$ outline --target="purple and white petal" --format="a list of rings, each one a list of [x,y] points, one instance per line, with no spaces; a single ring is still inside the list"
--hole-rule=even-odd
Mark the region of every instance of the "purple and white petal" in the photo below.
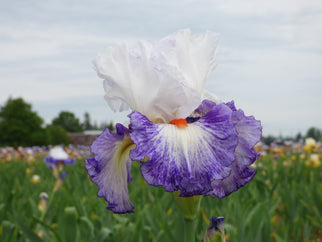
[[[237,110],[235,107],[233,102],[227,103],[233,112],[232,117],[232,121],[235,127],[238,134],[238,144],[235,151],[235,160],[230,167],[232,171],[230,175],[222,180],[217,180],[212,183],[213,187],[213,191],[206,195],[214,195],[221,198],[225,197],[237,190],[252,180],[256,172],[248,167],[250,165],[259,157],[259,153],[252,148],[261,140],[262,129],[260,121],[255,120],[255,118],[251,116],[245,116],[242,110]]]
[[[203,116],[207,114],[211,109],[217,105],[216,103],[209,100],[203,100],[202,102],[196,110],[194,111],[195,115],[199,116]],[[229,108],[231,109],[230,106]],[[234,111],[233,109],[232,111]]]
[[[129,198],[127,183],[130,183],[132,178],[130,172],[131,162],[129,158],[129,152],[135,146],[129,136],[129,130],[120,124],[116,124],[116,133],[112,133],[107,129],[94,141],[91,147],[91,150],[94,154],[94,158],[89,158],[85,160],[85,167],[92,182],[93,182],[99,187],[98,196],[100,197],[104,197],[108,204],[107,208],[115,213],[130,213],[134,212],[134,207]]]
[[[235,158],[234,153],[237,143],[237,134],[231,121],[231,117],[232,111],[226,106],[221,104],[214,107],[204,116],[184,128],[180,128],[171,124],[158,124],[150,122],[146,117],[138,112],[134,112],[128,116],[131,118],[131,126],[134,131],[129,134],[137,147],[130,152],[131,159],[139,161],[148,156],[148,161],[142,161],[141,170],[142,175],[148,184],[156,186],[163,186],[166,191],[172,192],[180,189],[180,196],[189,196],[205,194],[212,190],[211,182],[216,179],[223,179],[229,175],[231,171],[229,167]]]
[[[58,166],[59,161],[60,162],[66,165],[73,164],[74,164],[76,159],[72,158],[69,158],[69,157],[65,150],[60,146],[56,146],[52,148],[51,148],[49,152],[49,154],[44,160],[48,167],[49,168],[51,169]]]

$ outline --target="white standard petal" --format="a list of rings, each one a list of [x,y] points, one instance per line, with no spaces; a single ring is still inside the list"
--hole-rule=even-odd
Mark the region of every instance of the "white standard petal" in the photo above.
[[[94,61],[95,68],[99,76],[104,79],[104,88],[106,92],[105,98],[111,108],[115,111],[122,111],[130,109],[138,111],[146,116],[151,120],[159,122],[168,122],[174,119],[189,116],[200,103],[203,95],[203,85],[212,70],[214,66],[218,36],[208,31],[205,35],[191,36],[190,30],[182,30],[155,43],[151,43],[146,41],[140,41],[134,47],[130,48],[126,43],[106,50],[100,53]]]
[[[57,160],[63,160],[68,159],[68,155],[64,150],[62,147],[58,146],[53,148],[49,151],[49,155],[52,159],[53,158]]]
[[[200,94],[202,94],[204,89],[204,84],[215,66],[215,60],[219,35],[208,30],[205,35],[191,35],[190,29],[183,29],[185,30],[180,30],[173,34],[161,40],[158,44],[160,59],[156,62],[165,69],[172,69],[172,72],[176,72],[177,76],[181,76],[187,86],[195,90]]]
[[[212,93],[206,90],[204,90],[202,94],[201,100],[209,100],[217,104],[223,103],[222,102],[222,100],[218,97]]]

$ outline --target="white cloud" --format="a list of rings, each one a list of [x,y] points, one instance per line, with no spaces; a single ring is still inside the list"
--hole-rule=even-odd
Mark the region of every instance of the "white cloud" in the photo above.
[[[260,16],[264,14],[296,14],[303,11],[307,9],[322,9],[322,2],[319,0],[269,0],[271,1],[259,0],[256,1],[252,0],[246,0],[242,1],[234,0],[227,0],[225,1],[216,1],[215,3],[217,8],[224,12],[234,14],[241,14],[249,16],[250,15],[258,15]]]
[[[60,54],[63,56],[64,52],[74,50],[76,53],[78,47],[80,51],[86,48],[92,48],[92,46],[108,46],[119,42],[125,39],[120,37],[112,36],[103,36],[88,34],[80,32],[72,32],[68,29],[61,28],[57,29],[29,28],[26,29],[24,26],[18,26],[17,28],[13,29],[6,27],[0,26],[0,53],[1,51],[0,61],[17,61],[21,60],[56,56]],[[133,38],[125,38],[129,41],[133,41],[137,39]]]

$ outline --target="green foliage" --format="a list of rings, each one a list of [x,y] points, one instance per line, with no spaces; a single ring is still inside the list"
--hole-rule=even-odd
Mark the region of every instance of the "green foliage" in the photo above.
[[[134,162],[131,170],[133,178],[132,182],[129,186],[130,198],[135,206],[135,213],[122,215],[114,214],[106,208],[107,204],[104,198],[97,198],[98,187],[90,181],[84,167],[83,161],[77,161],[74,166],[70,165],[64,168],[68,174],[62,186],[53,196],[51,190],[57,182],[41,158],[34,163],[29,165],[25,162],[17,161],[10,163],[0,163],[0,218],[1,224],[0,241],[40,241],[37,237],[37,228],[44,232],[44,241],[182,241],[183,235],[183,217],[174,203],[171,194],[164,192],[164,188],[148,186],[140,175],[138,162]],[[224,216],[227,241],[249,242],[284,241],[320,241],[322,192],[320,188],[320,169],[305,165],[305,161],[298,155],[293,157],[285,156],[280,158],[276,161],[271,157],[261,158],[257,163],[257,173],[252,182],[224,199],[205,197],[201,199],[201,210],[197,217],[197,241],[202,241],[203,237],[211,216]],[[43,221],[40,218],[42,213],[38,210],[39,196],[40,192],[46,192],[53,197]],[[41,179],[41,183],[33,184],[29,181],[33,174],[38,174]]]
[[[52,125],[59,126],[63,128],[68,132],[82,132],[83,130],[82,124],[80,123],[79,119],[75,117],[74,113],[73,113],[66,111],[61,111],[58,116],[58,117],[54,119],[53,118]]]
[[[47,136],[46,129],[41,128],[40,130],[32,132],[30,136],[30,143],[28,144],[33,145],[39,145],[39,146],[43,145],[47,145],[50,143],[47,143]]]
[[[9,98],[5,106],[1,107],[0,114],[0,145],[5,146],[23,146],[38,145],[44,142],[45,136],[44,131],[41,126],[43,121],[37,114],[37,113],[32,111],[32,106],[24,101],[22,98],[13,99]]]
[[[263,135],[262,140],[262,142],[267,145],[269,145],[275,140],[277,139],[273,136],[271,135],[264,137]]]
[[[53,145],[64,144],[66,145],[70,143],[70,138],[67,131],[60,126],[51,125],[47,125],[46,130],[46,144],[49,145],[49,144]]]
[[[318,140],[322,140],[322,131],[317,128],[313,127],[309,128],[306,134],[307,139],[309,137],[313,138],[318,141]]]

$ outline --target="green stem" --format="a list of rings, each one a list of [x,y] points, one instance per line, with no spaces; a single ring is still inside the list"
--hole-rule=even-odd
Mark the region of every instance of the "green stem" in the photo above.
[[[56,193],[56,191],[54,188],[49,196],[49,199],[47,203],[46,207],[41,213],[41,215],[39,219],[40,221],[45,222],[44,220],[45,216],[47,213],[48,209],[50,206]],[[40,228],[40,223],[37,223],[35,230],[36,234]]]
[[[42,221],[44,221],[45,216],[47,213],[48,209],[50,206],[52,202],[56,192],[57,191],[53,190],[49,197],[49,201],[48,199],[47,205],[45,209],[42,213],[40,219]]]
[[[184,242],[195,242],[195,225],[194,221],[196,220],[192,219],[184,218]]]
[[[195,242],[195,223],[198,212],[199,213],[201,197],[203,196],[180,197],[180,191],[176,191],[174,192],[173,193],[173,197],[175,202],[182,213],[184,218],[184,242]]]

